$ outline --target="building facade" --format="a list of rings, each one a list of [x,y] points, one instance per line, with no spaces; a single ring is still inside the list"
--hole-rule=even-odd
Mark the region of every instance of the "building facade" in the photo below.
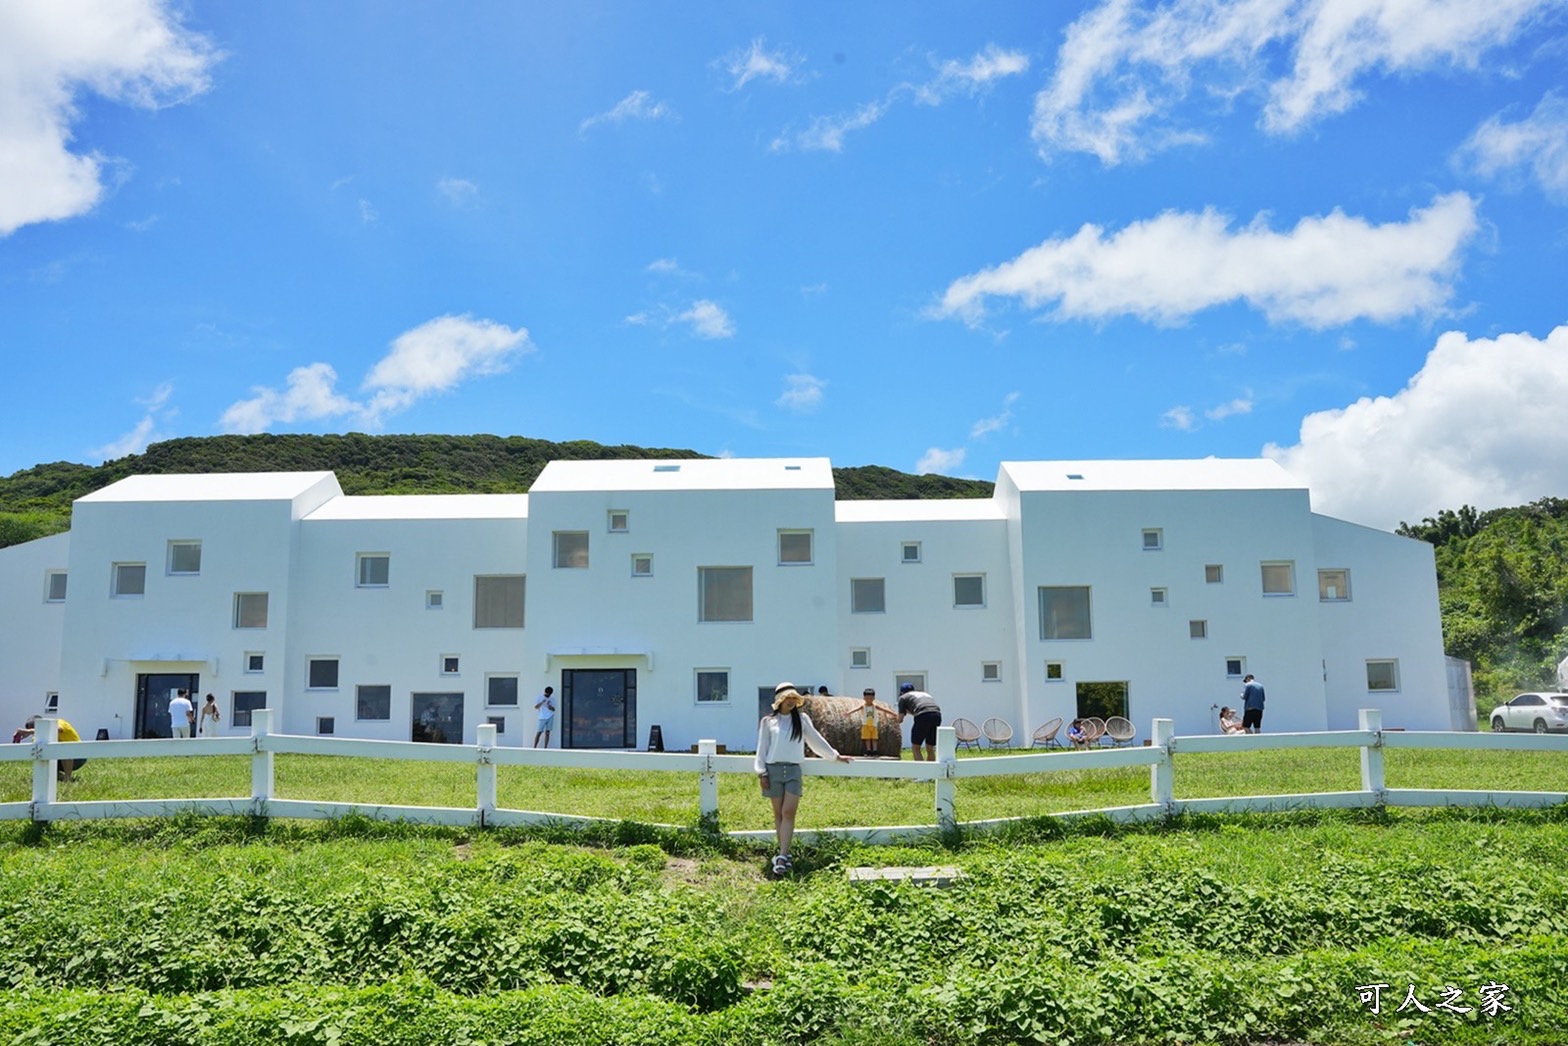
[[[477,724],[495,722],[502,745],[532,743],[535,696],[552,685],[558,703],[555,743],[575,747],[643,748],[654,724],[669,748],[708,738],[745,749],[778,679],[856,696],[868,685],[890,703],[906,680],[936,694],[947,719],[1002,717],[1021,739],[1055,716],[1125,714],[1146,737],[1152,717],[1172,717],[1183,734],[1213,731],[1217,706],[1236,703],[1244,673],[1255,673],[1268,689],[1265,730],[1351,728],[1360,707],[1379,706],[1389,727],[1451,729],[1432,549],[1426,544],[1312,513],[1307,490],[1270,460],[1004,462],[990,500],[836,501],[829,461],[808,459],[554,461],[526,495],[345,496],[331,473],[134,476],[77,500],[70,533],[0,551],[0,594],[7,616],[5,700],[16,720],[53,700],[84,736],[167,737],[169,690],[217,695],[224,733],[245,733],[253,708],[274,708],[284,732],[473,743]]]

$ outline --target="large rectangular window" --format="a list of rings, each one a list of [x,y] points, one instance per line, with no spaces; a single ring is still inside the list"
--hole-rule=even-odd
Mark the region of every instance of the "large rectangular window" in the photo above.
[[[515,674],[488,675],[486,682],[486,707],[517,707],[519,702],[519,677]]]
[[[751,567],[699,567],[699,620],[705,622],[734,621],[753,621],[753,588]]]
[[[389,567],[390,555],[383,553],[360,553],[357,557],[357,587],[387,587],[389,583]]]
[[[356,689],[356,718],[361,721],[390,721],[390,711],[391,689],[390,685],[358,685]]]
[[[696,701],[700,704],[720,704],[729,702],[729,673],[727,669],[697,669],[696,674]]]
[[[250,727],[252,723],[252,710],[266,708],[266,691],[233,691],[230,724],[236,727]]]
[[[1279,561],[1261,563],[1261,572],[1262,590],[1265,595],[1293,595],[1295,591],[1294,584],[1294,564],[1290,561]]]
[[[146,563],[115,563],[113,569],[111,594],[116,597],[143,596],[145,592]]]
[[[851,579],[851,613],[885,613],[885,579],[880,578]]]
[[[1319,595],[1321,601],[1348,601],[1351,599],[1349,569],[1322,569],[1318,571]]]
[[[307,659],[307,689],[337,689],[339,680],[339,660],[335,657],[313,657]]]
[[[185,541],[170,541],[168,545],[166,570],[169,575],[199,575],[201,568],[201,541],[187,540]]]
[[[474,628],[523,628],[525,619],[526,575],[481,575],[475,577]]]
[[[1039,592],[1040,632],[1042,640],[1092,639],[1090,590],[1088,586],[1041,586]]]
[[[778,562],[782,565],[808,565],[813,562],[812,547],[813,532],[809,530],[780,530],[778,534],[779,550]]]
[[[234,597],[234,627],[238,629],[259,629],[266,628],[268,624],[268,593],[236,593]]]
[[[980,574],[954,575],[954,607],[985,607],[985,596],[984,575]]]
[[[587,531],[554,531],[553,536],[553,564],[556,568],[575,569],[586,569],[589,565],[589,536]]]

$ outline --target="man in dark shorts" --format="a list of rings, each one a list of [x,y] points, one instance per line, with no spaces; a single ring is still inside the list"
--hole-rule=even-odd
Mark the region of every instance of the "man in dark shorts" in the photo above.
[[[900,686],[900,694],[897,706],[900,725],[909,714],[915,718],[911,733],[911,744],[915,761],[922,761],[921,748],[923,743],[926,748],[925,761],[935,761],[935,745],[937,729],[942,723],[940,707],[929,693],[916,689],[912,683],[905,683]]]
[[[1258,682],[1252,674],[1247,674],[1244,679],[1244,686],[1241,696],[1243,704],[1242,730],[1248,733],[1260,733],[1265,699],[1264,687]]]

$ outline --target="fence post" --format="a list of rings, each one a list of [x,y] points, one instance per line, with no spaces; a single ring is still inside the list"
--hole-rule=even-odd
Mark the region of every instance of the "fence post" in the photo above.
[[[56,761],[42,758],[41,751],[44,745],[55,743],[58,738],[58,719],[39,717],[34,722],[34,758],[32,766],[32,821],[47,820],[39,817],[40,810],[55,802],[57,798],[57,780]]]
[[[1174,720],[1163,718],[1155,718],[1152,724],[1152,743],[1159,751],[1159,760],[1151,766],[1151,802],[1160,807],[1168,815],[1174,811],[1174,765],[1170,746],[1174,735]]]
[[[1362,790],[1372,793],[1373,804],[1380,805],[1384,804],[1385,790],[1384,757],[1381,738],[1382,722],[1380,709],[1360,709],[1359,714],[1360,730],[1376,732],[1377,736],[1372,744],[1361,747],[1360,758]]]
[[[701,739],[698,744],[698,754],[703,757],[702,769],[699,774],[699,816],[704,823],[710,820],[716,825],[719,812],[718,778],[713,766],[712,759],[717,753],[717,741],[712,739]]]
[[[251,713],[251,735],[256,749],[252,757],[251,780],[252,816],[268,817],[270,802],[274,793],[274,754],[267,749],[266,743],[273,724],[273,712],[269,709],[254,709]]]
[[[953,830],[956,826],[955,793],[955,782],[952,775],[956,757],[956,732],[953,727],[944,726],[937,729],[936,760],[942,769],[935,781],[935,809],[938,826],[943,831]]]
[[[489,757],[495,745],[497,729],[494,723],[486,723],[476,726],[477,758],[477,803],[479,823],[483,828],[498,806],[497,768]]]

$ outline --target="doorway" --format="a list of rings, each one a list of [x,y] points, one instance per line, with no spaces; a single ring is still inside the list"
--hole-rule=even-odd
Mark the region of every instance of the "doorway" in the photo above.
[[[175,690],[184,689],[189,691],[194,705],[199,704],[200,676],[196,673],[139,673],[137,677],[134,728],[133,736],[138,739],[169,738],[173,736],[167,707]]]
[[[1076,684],[1077,718],[1098,718],[1103,721],[1114,716],[1128,718],[1128,684],[1125,680],[1104,682],[1080,682]]]
[[[464,694],[457,693],[412,693],[411,698],[411,740],[416,742],[458,744],[463,742],[463,714]]]
[[[562,746],[570,748],[636,748],[636,669],[567,669],[562,671],[563,720],[561,738]]]

